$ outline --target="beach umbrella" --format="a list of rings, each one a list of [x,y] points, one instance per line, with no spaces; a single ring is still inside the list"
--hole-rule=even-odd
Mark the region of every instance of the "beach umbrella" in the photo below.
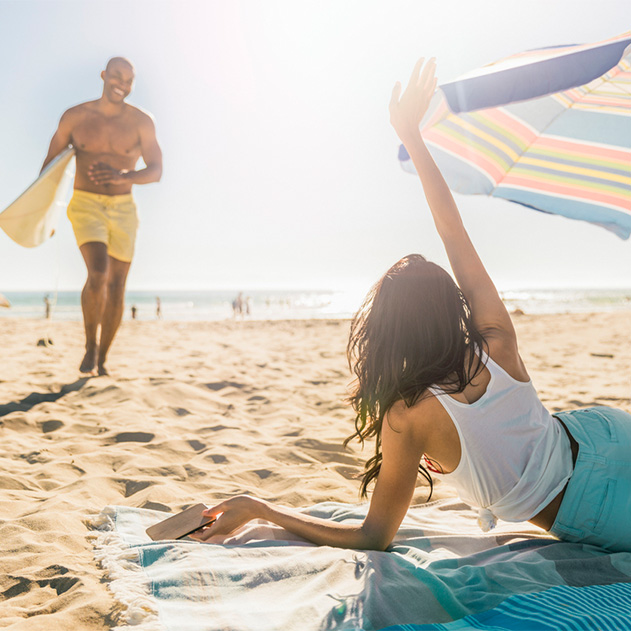
[[[4,295],[0,293],[0,307],[3,307],[10,308],[11,305],[9,301]]]
[[[559,46],[520,53],[474,71],[452,82],[440,86],[421,125],[423,138],[452,190],[463,194],[481,194],[505,199],[537,210],[595,223],[626,239],[631,235],[631,31],[596,44]],[[405,148],[400,146],[399,159],[405,171],[416,173]]]

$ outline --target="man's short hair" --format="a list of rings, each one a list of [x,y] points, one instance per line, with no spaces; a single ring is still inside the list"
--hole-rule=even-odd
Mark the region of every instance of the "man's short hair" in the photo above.
[[[110,59],[107,63],[105,71],[110,71],[111,66],[117,63],[125,63],[135,74],[135,68],[132,62],[128,59],[124,57],[118,56]]]

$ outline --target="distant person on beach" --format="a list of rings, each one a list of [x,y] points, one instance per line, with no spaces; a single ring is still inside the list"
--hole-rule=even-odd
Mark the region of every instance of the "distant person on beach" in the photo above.
[[[137,312],[137,307],[134,305],[132,305],[131,310],[131,316],[133,320],[136,320]]]
[[[156,316],[157,320],[162,318],[161,301],[160,297],[156,297]]]
[[[367,462],[360,491],[365,495],[370,482],[376,482],[366,518],[359,524],[337,523],[307,515],[248,496],[236,496],[203,511],[216,522],[193,535],[199,540],[230,533],[254,518],[267,520],[317,544],[360,549],[386,549],[392,541],[413,498],[419,470],[431,485],[433,474],[452,484],[466,503],[478,508],[481,530],[491,530],[497,518],[510,522],[529,521],[565,541],[580,542],[614,551],[631,551],[631,415],[615,408],[597,407],[550,414],[541,403],[519,352],[516,334],[510,316],[467,233],[451,193],[424,142],[418,127],[436,90],[435,63],[418,60],[404,93],[397,82],[390,101],[390,121],[413,161],[439,235],[445,247],[457,284],[448,272],[418,254],[408,255],[393,265],[375,285],[352,322],[347,354],[356,379],[350,399],[356,415],[354,439],[375,438],[375,454]]]
[[[162,155],[156,136],[154,121],[150,114],[125,102],[133,86],[135,72],[133,64],[122,56],[110,59],[102,72],[103,92],[99,99],[74,106],[63,114],[51,142],[42,170],[65,148],[72,144],[76,152],[76,171],[73,196],[68,207],[68,216],[73,227],[76,239],[87,268],[87,278],[81,297],[86,340],[84,357],[80,365],[80,372],[107,375],[105,364],[108,351],[122,319],[126,281],[133,256],[138,221],[132,191],[133,184],[146,184],[159,181],[162,173]],[[136,170],[136,165],[141,157],[146,166]]]
[[[233,315],[235,318],[243,314],[244,302],[242,292],[239,293],[232,303]]]
[[[48,294],[44,297],[45,311],[45,319],[50,319],[51,317],[51,307],[52,305]]]

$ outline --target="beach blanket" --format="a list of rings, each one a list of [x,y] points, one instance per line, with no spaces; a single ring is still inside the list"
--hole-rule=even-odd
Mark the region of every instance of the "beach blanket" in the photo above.
[[[458,501],[446,500],[415,507],[409,511],[392,545],[385,552],[347,550],[310,544],[271,524],[255,521],[221,542],[203,544],[190,540],[151,543],[144,530],[165,517],[165,513],[125,507],[108,507],[92,520],[95,557],[102,566],[120,608],[120,630],[151,631],[312,631],[325,629],[371,631],[387,628],[393,631],[488,629],[556,630],[631,629],[631,553],[610,553],[592,546],[560,542],[530,525],[501,524],[489,533],[481,533],[476,523],[476,513]],[[356,522],[363,519],[368,506],[326,502],[301,511],[341,522]]]

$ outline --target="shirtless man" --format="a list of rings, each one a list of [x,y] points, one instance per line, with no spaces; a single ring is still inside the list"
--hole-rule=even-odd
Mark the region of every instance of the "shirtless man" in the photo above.
[[[81,298],[86,340],[86,351],[80,366],[80,372],[107,375],[105,364],[107,353],[122,319],[126,278],[132,261],[137,225],[136,207],[131,192],[133,185],[160,181],[162,171],[162,154],[156,138],[154,121],[151,115],[125,102],[133,86],[135,71],[131,62],[121,56],[110,59],[101,75],[104,84],[102,96],[96,100],[83,103],[68,109],[61,117],[58,128],[53,137],[42,169],[65,148],[72,144],[76,152],[76,171],[73,196],[68,207],[68,213],[88,274]],[[137,161],[142,157],[146,167],[136,170]],[[100,325],[100,337],[97,344],[97,332]]]

